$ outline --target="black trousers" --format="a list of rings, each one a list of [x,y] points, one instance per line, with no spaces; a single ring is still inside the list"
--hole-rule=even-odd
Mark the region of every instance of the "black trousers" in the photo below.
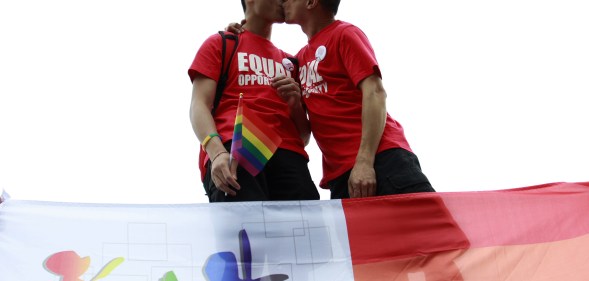
[[[435,192],[429,181],[422,171],[417,156],[411,152],[401,148],[393,148],[381,152],[376,155],[374,165],[377,183],[376,196],[385,195],[424,192]],[[351,171],[351,169],[328,183],[331,193],[331,199],[337,199],[350,198],[348,190],[348,181]]]
[[[265,201],[290,200],[318,200],[320,196],[316,187],[311,177],[308,167],[308,160],[302,155],[289,150],[279,148],[266,164],[264,168],[259,174],[254,177],[246,170],[238,166],[237,173],[238,182],[241,187],[236,196],[225,195],[225,193],[216,188],[212,180],[211,173],[211,164],[209,159],[207,166],[208,168],[204,180],[204,188],[210,202]],[[230,146],[230,142],[224,146],[229,150]]]

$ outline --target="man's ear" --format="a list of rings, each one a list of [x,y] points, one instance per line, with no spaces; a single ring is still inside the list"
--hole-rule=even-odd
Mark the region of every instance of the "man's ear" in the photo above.
[[[318,6],[319,4],[319,0],[307,0],[306,8],[308,9],[312,9]]]

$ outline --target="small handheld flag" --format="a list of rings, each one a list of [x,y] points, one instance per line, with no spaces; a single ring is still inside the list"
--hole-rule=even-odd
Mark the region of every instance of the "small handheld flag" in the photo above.
[[[241,93],[238,103],[238,107],[235,121],[233,139],[231,147],[231,158],[237,160],[239,164],[254,176],[258,174],[273,155],[283,139],[267,126],[265,122],[258,118],[255,113],[249,110],[245,105],[243,99],[243,93]]]

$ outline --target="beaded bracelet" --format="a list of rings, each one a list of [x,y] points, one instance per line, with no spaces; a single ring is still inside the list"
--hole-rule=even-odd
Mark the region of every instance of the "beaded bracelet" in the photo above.
[[[223,152],[220,152],[211,159],[211,164],[221,155],[225,153],[230,153],[226,151],[221,151]]]
[[[202,146],[203,150],[206,150],[206,146],[210,141],[214,136],[215,138],[215,136],[220,138],[221,139],[220,135],[217,133],[212,133],[205,137],[205,138],[202,143]]]

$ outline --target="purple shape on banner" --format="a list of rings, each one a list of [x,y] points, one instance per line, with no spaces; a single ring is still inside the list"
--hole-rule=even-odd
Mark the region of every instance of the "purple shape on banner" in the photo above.
[[[253,280],[251,274],[252,260],[251,249],[248,236],[245,230],[241,230],[239,233],[241,258],[242,262],[238,264],[235,254],[230,252],[220,252],[210,256],[205,264],[203,271],[207,280],[212,281],[281,281],[289,279],[289,276],[284,274],[274,274],[262,277]],[[238,271],[239,264],[241,264],[243,279],[239,277]]]

